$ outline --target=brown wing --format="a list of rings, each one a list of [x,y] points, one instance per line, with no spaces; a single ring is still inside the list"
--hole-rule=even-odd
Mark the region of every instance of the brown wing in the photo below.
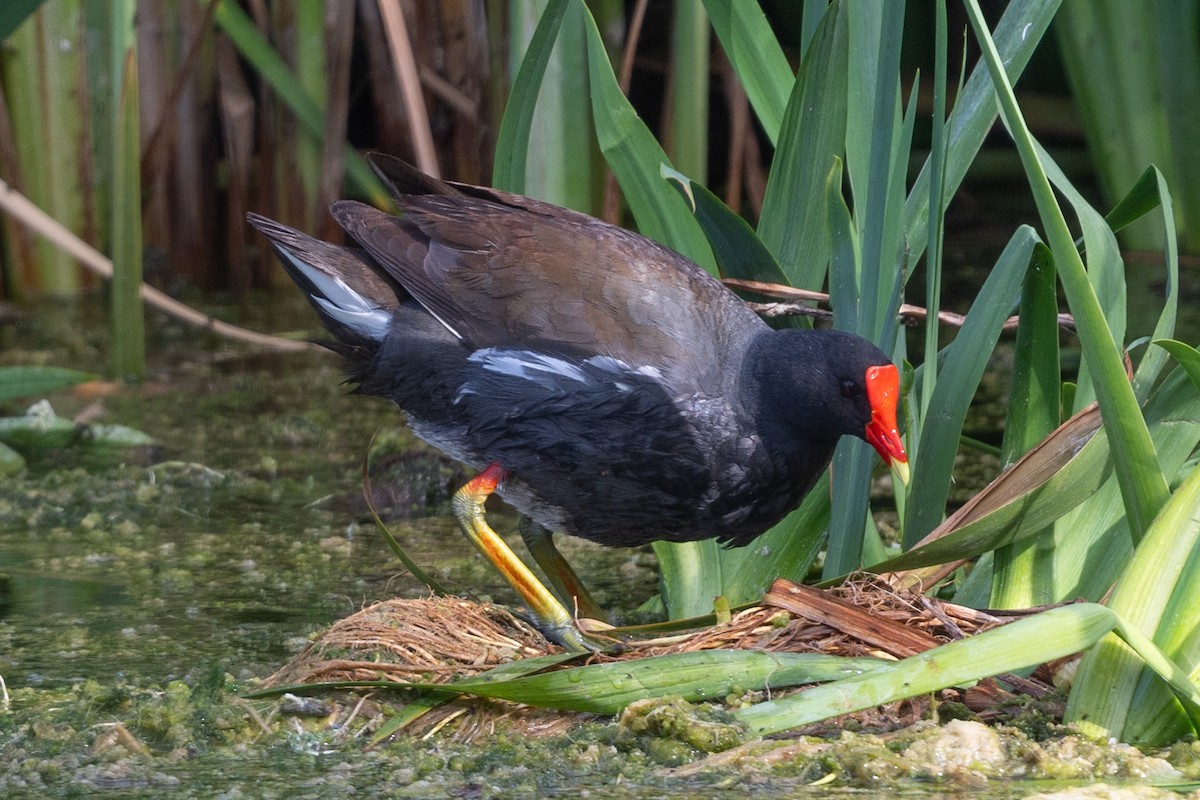
[[[676,387],[702,386],[705,377],[741,348],[764,324],[730,292],[696,265],[648,239],[574,212],[552,215],[466,195],[425,194],[397,196],[403,217],[395,217],[350,200],[333,204],[333,215],[385,270],[449,328],[474,347],[521,346],[579,355],[604,354],[635,366],[652,365],[673,376]]]
[[[581,224],[600,223],[600,221],[586,214],[521,195],[506,192],[496,189],[451,181],[444,181],[426,174],[401,159],[381,153],[371,153],[367,156],[369,164],[400,206],[406,206],[413,195],[441,195],[457,197],[469,197],[490,201],[516,209],[522,209],[547,217],[576,222]]]

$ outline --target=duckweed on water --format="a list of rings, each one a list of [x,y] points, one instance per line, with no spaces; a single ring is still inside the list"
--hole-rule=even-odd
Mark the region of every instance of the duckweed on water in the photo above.
[[[20,689],[13,693],[11,709],[0,718],[0,791],[5,797],[118,788],[145,797],[171,787],[173,796],[200,797],[238,786],[256,796],[342,797],[353,788],[395,797],[451,796],[516,797],[554,796],[566,792],[588,797],[586,786],[606,797],[681,796],[704,797],[735,784],[750,796],[774,796],[818,782],[832,789],[855,787],[867,797],[925,787],[1010,798],[1064,780],[1096,779],[1135,784],[1181,780],[1199,769],[1196,745],[1179,745],[1164,758],[1148,757],[1127,746],[1101,745],[1068,735],[1037,743],[1017,732],[959,720],[943,726],[926,723],[891,734],[846,734],[832,739],[813,737],[741,743],[740,733],[715,710],[669,701],[626,714],[621,723],[580,720],[568,733],[544,739],[505,732],[503,722],[486,740],[469,745],[435,737],[424,741],[404,737],[372,751],[361,750],[363,724],[281,715],[276,701],[248,701],[238,698],[239,683],[214,669],[192,683],[177,680],[157,687],[87,681],[59,690]],[[343,696],[333,706],[351,707],[356,699]],[[704,757],[702,750],[715,746],[720,751]],[[697,725],[707,732],[696,739]]]
[[[192,689],[181,681],[153,688],[88,681],[54,693],[17,690],[11,711],[0,719],[1,747],[0,793],[9,798],[25,793],[119,789],[150,795],[171,786],[173,796],[209,796],[221,787],[253,786],[253,796],[280,796],[284,785],[304,791],[304,796],[343,796],[351,787],[385,789],[388,796],[421,797],[460,792],[471,786],[488,787],[481,796],[535,796],[586,780],[601,785],[653,785],[652,772],[658,764],[637,753],[619,752],[612,742],[613,726],[584,723],[571,736],[542,741],[499,733],[485,746],[403,740],[364,754],[353,730],[278,715],[270,703],[239,700],[226,676],[212,675]]]

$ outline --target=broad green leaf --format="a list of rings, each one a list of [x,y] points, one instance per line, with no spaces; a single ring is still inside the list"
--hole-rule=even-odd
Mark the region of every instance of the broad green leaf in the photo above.
[[[1104,596],[1124,571],[1133,552],[1133,545],[1118,483],[1114,477],[1106,477],[1104,484],[1091,496],[1056,522],[1054,538],[1054,601],[1070,600],[1075,598],[1098,599]],[[1200,439],[1200,396],[1181,371],[1169,376],[1151,397],[1145,408],[1145,416],[1159,461],[1165,475],[1175,476],[1188,460]]]
[[[97,379],[97,376],[91,373],[55,367],[23,366],[0,367],[0,403],[19,398],[45,394],[62,388]]]
[[[858,305],[855,299],[859,291],[859,238],[843,190],[843,172],[841,159],[836,157],[825,180],[824,193],[829,233],[831,242],[829,280],[830,303],[838,317],[838,323],[846,330],[858,330]]]
[[[1031,666],[1068,656],[1093,645],[1106,634],[1114,630],[1136,650],[1137,654],[1168,680],[1194,721],[1200,718],[1200,694],[1188,681],[1186,673],[1171,662],[1148,639],[1106,607],[1089,603],[1070,605],[1036,614],[966,639],[956,641],[864,673],[810,689],[776,700],[736,710],[733,716],[748,724],[755,733],[766,735],[829,718]]]
[[[78,428],[71,420],[52,415],[28,415],[19,417],[0,418],[0,443],[19,448],[60,448],[69,446],[78,439]]]
[[[1164,0],[1153,5],[1156,20],[1157,34],[1155,59],[1138,59],[1138,66],[1145,67],[1147,60],[1157,67],[1170,143],[1170,163],[1173,168],[1164,171],[1176,197],[1181,222],[1180,231],[1182,242],[1189,251],[1195,252],[1200,237],[1200,141],[1195,135],[1200,126],[1200,107],[1194,100],[1200,93],[1200,49],[1197,45],[1196,32],[1200,17],[1200,7],[1192,0]],[[1160,161],[1156,156],[1149,161]]]
[[[1044,540],[1021,539],[1026,567],[1036,570],[1037,586],[1031,589],[1025,605],[1042,604],[1075,597],[1097,598],[1106,591],[1124,566],[1132,550],[1119,493],[1111,481],[1057,522],[1055,534]],[[1172,399],[1161,392],[1147,409],[1146,416],[1162,469],[1167,476],[1172,475],[1194,441],[1187,421],[1173,422],[1162,419],[1160,410]],[[1149,168],[1134,191],[1106,217],[1117,221],[1164,204],[1159,201],[1159,195],[1167,199],[1163,213],[1166,229],[1173,230],[1170,199],[1156,169]],[[1167,289],[1163,309],[1155,328],[1160,331],[1173,330],[1178,297],[1178,261],[1172,237],[1167,253]],[[1164,351],[1152,347],[1139,363],[1134,386],[1141,401],[1152,387],[1166,358]],[[1022,402],[1010,404],[1010,409],[1023,414],[1030,404]],[[997,573],[996,580],[1013,581],[1019,577],[1011,574]],[[1048,353],[1037,361],[1048,367],[1053,361]],[[1047,331],[1047,341],[1057,341],[1057,332]],[[1021,425],[1009,422],[1006,431],[1019,430]],[[1014,387],[1014,397],[1026,397],[1025,392]],[[1003,604],[999,598],[993,598],[993,604]]]
[[[109,150],[113,131],[107,115],[96,114],[97,104],[111,102],[108,88],[112,82],[106,27],[114,23],[109,16],[86,32],[103,46],[88,48],[80,46],[85,27],[80,1],[45,3],[3,40],[3,91],[6,108],[6,148],[16,147],[24,180],[22,188],[32,202],[72,231],[84,231],[97,223],[91,202],[107,202],[107,193],[99,188],[112,186],[108,157],[96,158],[87,145],[93,133],[100,151]],[[6,259],[10,255],[19,258],[37,290],[65,296],[83,291],[82,271],[73,257],[48,239],[38,237],[29,248],[7,248]],[[7,280],[22,280],[15,265],[5,263]],[[3,179],[13,180],[7,158]],[[89,174],[95,183],[82,179]]]
[[[1018,107],[1000,55],[989,33],[977,0],[968,0],[966,7],[971,24],[996,87],[1003,116],[1020,154],[1071,311],[1075,318],[1084,356],[1089,366],[1114,456],[1114,462],[1134,541],[1140,540],[1168,496],[1167,487],[1133,389],[1125,375],[1122,353],[1104,316],[1104,311],[1094,290],[1051,186],[1039,150]]]
[[[24,22],[46,0],[8,0],[0,5],[0,41],[4,40]]]
[[[759,4],[755,2],[729,2],[725,0],[705,0],[704,4],[715,32],[741,83],[765,133],[772,144],[776,144],[779,137],[786,106],[795,80],[790,66]]]
[[[112,4],[109,47],[112,60],[111,115],[112,137],[111,152],[112,181],[109,188],[110,244],[113,270],[110,288],[110,322],[112,333],[110,368],[113,375],[124,379],[140,378],[145,368],[144,311],[141,298],[143,249],[142,234],[140,112],[135,25],[136,5],[135,0],[121,0]]]
[[[759,237],[773,254],[793,286],[814,289],[823,285],[830,248],[825,212],[824,193],[829,171],[843,151],[846,132],[846,79],[848,39],[845,2],[831,4],[809,47],[787,104],[777,150],[768,180],[758,231]]]
[[[940,350],[940,324],[937,316],[941,306],[942,257],[946,201],[944,179],[946,156],[946,115],[947,29],[948,25],[945,0],[935,3],[935,74],[933,83],[934,109],[931,124],[931,150],[928,162],[931,168],[929,215],[926,255],[926,308],[924,353],[935,354]],[[932,357],[925,362],[920,390],[920,427],[909,429],[909,440],[919,439],[919,433],[924,424],[924,414],[930,403],[937,381],[937,359]]]
[[[438,692],[429,692],[418,696],[404,706],[396,716],[388,718],[370,740],[369,746],[374,746],[386,740],[429,712],[453,700],[456,695],[448,695]],[[474,677],[473,681],[499,681],[536,673],[581,657],[575,653],[561,653],[544,656],[519,659],[503,664]],[[286,687],[285,691],[298,692],[311,691],[310,687]],[[387,681],[380,681],[380,688],[389,688],[392,684]]]
[[[787,278],[770,252],[743,218],[732,211],[714,194],[704,186],[685,175],[664,165],[661,173],[681,194],[696,217],[712,250],[721,277],[787,285]]]
[[[294,61],[296,78],[306,95],[314,99],[320,107],[327,108],[329,104],[329,67],[327,63],[325,15],[324,3],[299,3],[294,6],[292,23],[295,40],[295,52],[305,54]],[[295,159],[291,167],[296,172],[305,202],[315,206],[315,200],[318,196],[323,168],[324,136],[318,137],[300,137],[296,142]]]
[[[853,295],[843,292],[832,299],[835,327],[853,332],[891,351],[895,338],[896,312],[906,266],[901,224],[909,150],[915,118],[915,101],[902,116],[899,75],[899,55],[902,36],[903,7],[899,4],[848,4],[849,62],[846,140],[846,167],[853,197],[854,225],[860,256],[855,266],[857,288]],[[828,578],[860,566],[864,547],[872,551],[880,546],[874,524],[868,524],[870,476],[878,456],[862,440],[843,438],[836,448],[831,467],[834,491],[824,574]],[[850,279],[830,275],[830,282],[848,286]]]
[[[652,547],[658,560],[662,600],[671,620],[702,616],[712,613],[714,597],[726,593],[724,567],[720,547],[713,539],[692,542],[676,543],[661,541],[653,542]]]
[[[1190,473],[1157,520],[1154,527],[1161,526],[1179,539],[1191,538],[1193,542],[1187,561],[1179,571],[1179,578],[1172,590],[1154,638],[1168,656],[1177,663],[1189,666],[1194,684],[1200,676],[1200,612],[1195,601],[1200,590],[1200,549],[1195,547],[1196,527],[1200,522],[1200,501],[1195,486],[1200,470],[1193,465]],[[1173,697],[1153,674],[1142,670],[1137,687],[1129,701],[1130,715],[1124,726],[1123,739],[1133,742],[1173,742],[1188,733],[1186,719],[1181,719]],[[1129,572],[1122,580],[1136,581],[1132,563]],[[1150,580],[1156,582],[1159,577],[1156,571]]]
[[[806,653],[776,653],[746,650],[707,650],[624,661],[590,664],[551,671],[536,671],[563,661],[562,655],[517,661],[477,677],[442,684],[408,683],[390,681],[344,682],[274,688],[270,693],[360,687],[419,690],[445,695],[467,694],[528,704],[533,706],[614,715],[634,701],[675,695],[689,701],[718,700],[732,692],[786,687],[841,679],[877,668],[886,662],[872,658],[852,658]],[[253,698],[267,693],[248,694]]]
[[[1002,469],[1009,466],[1052,432],[1060,424],[1060,362],[1056,272],[1048,249],[1041,244],[1035,248],[1022,288],[1012,381],[1005,424],[1001,461]],[[1049,604],[1053,593],[1053,563],[1041,556],[1053,533],[1052,528],[1046,528],[1033,536],[995,551],[992,578],[991,607],[1018,608]]]
[[[1023,282],[1014,357],[1015,363],[1002,451],[1002,468],[1006,467],[1051,433],[1060,423],[1060,360],[1056,270],[1048,248],[1039,243],[1034,249]]]
[[[1114,232],[1118,232],[1132,223],[1148,214],[1160,205],[1158,178],[1159,173],[1156,167],[1149,166],[1125,196],[1110,210],[1105,219]]]
[[[964,88],[956,97],[950,121],[944,182],[946,196],[951,198],[958,189],[975,158],[997,115],[993,83],[986,64],[979,63],[973,71]],[[1016,81],[1023,72],[1059,8],[1061,0],[1014,0],[1007,4],[993,35],[996,47],[1012,81]],[[920,257],[926,244],[931,171],[931,165],[927,160],[910,192],[905,207],[905,238],[912,250],[908,257],[914,264]]]
[[[1024,226],[1016,232],[992,269],[974,302],[959,333],[946,349],[942,368],[943,374],[952,378],[938,382],[928,408],[924,414],[926,422],[912,472],[913,476],[907,500],[906,545],[910,547],[941,521],[949,491],[960,435],[969,405],[1006,320],[1016,301],[1037,240],[1034,230]]]
[[[1174,210],[1170,191],[1162,174],[1152,166],[1148,171],[1153,177],[1165,235],[1164,239],[1165,251],[1164,256],[1166,285],[1162,310],[1152,335],[1153,339],[1164,340],[1174,336],[1178,312],[1179,290],[1179,263]],[[1134,390],[1139,401],[1144,401],[1156,382],[1167,359],[1166,351],[1151,346],[1142,358],[1134,375]]]
[[[1154,338],[1165,338],[1173,335],[1178,309],[1179,280],[1178,275],[1178,248],[1176,237],[1175,216],[1170,192],[1164,177],[1155,166],[1147,168],[1129,193],[1105,216],[1104,220],[1114,233],[1157,208],[1161,210],[1161,222],[1164,232],[1166,287],[1163,306],[1153,334]],[[1135,394],[1143,402],[1161,371],[1166,357],[1163,352],[1151,349],[1140,363],[1134,378]],[[1046,160],[1055,182],[1070,185],[1047,155]],[[1114,245],[1108,244],[1108,237],[1100,231],[1100,240],[1110,247],[1105,261],[1120,261]],[[1101,229],[1089,207],[1087,219],[1093,228]],[[1082,237],[1076,242],[1082,252],[1086,252],[1087,241]],[[1073,202],[1086,204],[1072,188]]]
[[[667,140],[673,162],[684,173],[704,184],[707,180],[709,113],[711,28],[703,5],[697,2],[675,3],[672,19],[672,45],[670,49],[672,89],[669,94],[670,110],[670,129]]]
[[[1195,545],[1196,508],[1179,497],[1195,479],[1194,465],[1190,476],[1163,511],[1136,552],[1132,552],[1118,493],[1111,481],[1084,506],[1058,524],[1062,530],[1056,554],[1063,581],[1078,580],[1064,587],[1063,596],[1100,596],[1120,574],[1121,600],[1135,606],[1140,629],[1152,631],[1155,639],[1178,664],[1196,665],[1198,653],[1195,597],[1200,556]],[[1129,686],[1134,668],[1117,647],[1105,646],[1106,661],[1092,665],[1096,673],[1077,702],[1085,714],[1098,707],[1123,740],[1148,743],[1170,741],[1183,733],[1188,725],[1156,679],[1142,673],[1134,690]],[[1151,397],[1146,414],[1163,469],[1170,476],[1190,461],[1200,437],[1200,395],[1184,370],[1179,370]],[[1197,360],[1194,349],[1184,346],[1171,349],[1185,360]],[[1107,698],[1110,692],[1126,701],[1127,709]],[[1088,561],[1086,570],[1072,561]],[[1164,601],[1161,591],[1169,591],[1169,599]]]
[[[1181,230],[1194,249],[1196,212],[1200,209],[1200,189],[1195,186],[1200,145],[1194,136],[1200,117],[1194,98],[1200,93],[1200,50],[1195,42],[1199,8],[1190,0],[1166,0],[1142,6],[1116,0],[1095,0],[1089,3],[1066,3],[1057,30],[1064,65],[1085,129],[1101,186],[1108,197],[1116,198],[1135,182],[1148,162],[1159,166],[1179,198]],[[1158,248],[1163,228],[1148,222],[1130,228],[1122,235],[1126,246],[1135,249]]]
[[[429,712],[450,702],[452,698],[442,695],[427,694],[416,698],[409,702],[395,714],[386,717],[376,732],[372,735],[367,744],[367,750],[386,741]]]
[[[1111,610],[1130,625],[1150,637],[1179,663],[1194,665],[1200,653],[1200,611],[1194,601],[1200,586],[1200,470],[1195,468],[1146,532],[1108,602]],[[1176,712],[1175,699],[1147,683],[1138,691],[1144,665],[1136,652],[1115,639],[1106,639],[1084,657],[1069,699],[1065,719],[1082,727],[1085,732],[1098,737],[1115,737],[1136,743],[1161,744],[1163,731],[1177,733],[1186,726],[1186,716],[1176,725],[1170,719]]]
[[[758,690],[770,687],[779,688],[832,680],[877,668],[882,661],[868,658],[851,659],[817,654],[773,653],[761,651],[712,650],[662,656],[631,661],[594,664],[503,681],[483,682],[458,681],[443,688],[546,707],[605,714],[617,713],[634,701],[653,697],[678,696],[690,701],[712,700],[725,697],[732,691]]]
[[[20,448],[34,449],[59,448],[74,446],[97,448],[123,448],[150,445],[156,443],[153,438],[139,431],[120,425],[84,425],[56,415],[47,402],[43,401],[32,407],[27,414],[17,417],[0,418],[0,443]]]
[[[857,569],[863,562],[863,551],[866,544],[866,501],[869,477],[869,464],[873,464],[874,452],[860,443],[843,440],[835,450],[830,471],[831,483],[841,482],[841,491],[830,498],[829,533],[823,576],[827,578]],[[831,254],[829,276],[830,300],[838,327],[844,330],[860,330],[862,326],[857,299],[860,293],[860,237],[842,191],[842,165],[840,159],[836,159],[826,181],[825,194],[831,242]]]
[[[1197,349],[1182,342],[1173,340],[1157,340],[1153,343],[1162,348],[1173,356],[1185,370],[1194,386],[1200,390],[1200,353]]]
[[[569,0],[549,0],[526,50],[523,60],[514,80],[497,137],[493,175],[493,185],[497,188],[519,194],[525,193],[526,167],[530,135],[534,113],[545,73]]]
[[[974,557],[1025,538],[1061,517],[1055,532],[1053,603],[1080,597],[1099,599],[1123,571],[1132,550],[1118,488],[1111,478],[1111,453],[1104,429],[1097,430],[1098,414],[1093,407],[1068,421],[952,516],[926,542],[904,554],[871,568],[874,572],[913,569]],[[1200,395],[1182,374],[1172,374],[1150,400],[1145,411],[1153,441],[1167,471],[1171,474],[1183,465],[1200,440]],[[964,586],[961,603],[972,597],[986,603],[987,593]]]
[[[430,711],[449,702],[460,693],[448,693],[444,691],[446,684],[432,684],[439,690],[420,693],[413,699],[395,716],[388,718],[368,743],[369,748],[381,743]],[[502,681],[552,668],[582,657],[577,653],[558,653],[549,655],[517,659],[506,663],[475,676],[471,680],[477,682]],[[322,691],[335,691],[366,688],[381,689],[416,688],[419,693],[421,685],[400,684],[387,679],[372,681],[338,681],[278,686],[245,694],[245,698],[258,698],[278,696],[285,693],[306,694]]]
[[[1050,182],[1069,203],[1075,212],[1082,230],[1083,250],[1087,265],[1086,275],[1093,295],[1098,303],[1107,332],[1101,331],[1098,336],[1111,339],[1115,346],[1124,341],[1128,306],[1124,266],[1115,235],[1102,217],[1073,185],[1041,145],[1031,139],[1040,164]],[[1074,410],[1078,410],[1095,399],[1091,378],[1091,366],[1085,350],[1078,375]],[[1125,373],[1122,362],[1121,375]]]
[[[826,2],[803,2],[800,24],[800,52],[801,58],[806,54],[816,30],[819,26],[826,6]]]
[[[859,322],[855,332],[875,341],[882,330],[882,308],[899,276],[900,232],[897,213],[904,200],[904,175],[907,169],[908,149],[902,144],[901,99],[898,76],[903,27],[904,5],[900,3],[871,4],[849,3],[849,75],[846,135],[846,172],[849,179],[862,255],[860,266]],[[897,185],[897,159],[905,166]]]
[[[1167,135],[1157,83],[1158,64],[1139,55],[1138,51],[1154,42],[1154,13],[1121,0],[1093,0],[1090,3],[1065,3],[1056,29],[1067,74],[1071,81],[1080,113],[1085,118],[1098,161],[1106,163],[1097,172],[1110,197],[1115,197],[1141,173],[1145,166],[1146,142],[1165,143]],[[1090,74],[1106,76],[1104,81],[1086,79]]]
[[[792,285],[807,288],[821,287],[835,242],[831,240],[827,188],[831,170],[836,169],[845,148],[849,46],[849,11],[847,2],[832,2],[810,40],[788,102],[768,184],[758,231],[765,245],[773,252]],[[834,307],[838,326],[846,329],[846,323]],[[847,269],[856,270],[858,264],[848,264]]]
[[[866,286],[878,286],[873,303],[863,305],[867,312],[873,308],[877,327],[871,329],[871,339],[881,343],[886,352],[892,350],[890,344],[897,339],[899,324],[898,311],[907,274],[912,270],[907,251],[909,245],[904,241],[903,212],[912,141],[918,106],[917,87],[913,86],[902,116],[890,163],[891,172],[888,187],[892,195],[886,206],[882,236],[883,248],[877,277],[864,261],[861,267]],[[891,269],[887,268],[888,253],[891,253]],[[870,284],[870,280],[877,280],[877,284]]]
[[[429,684],[417,684],[399,683],[388,679],[370,680],[333,681],[277,686],[245,693],[243,696],[250,699],[276,696],[286,693],[311,693],[316,691],[337,690],[357,687],[380,688],[429,688],[445,694],[461,694],[449,688],[449,683]],[[517,659],[502,664],[465,680],[475,682],[504,681],[554,668],[572,661],[586,659],[589,654],[563,652]]]
[[[547,4],[545,0],[516,0],[508,5],[509,47],[521,56],[525,31],[532,28],[530,45],[534,50],[534,60],[512,67],[520,83],[511,89],[520,105],[514,117],[520,123],[517,129],[501,132],[505,139],[498,143],[497,168],[504,180],[519,180],[520,193],[588,213],[598,213],[603,201],[604,169],[592,122],[582,3]],[[596,4],[597,14],[604,11],[605,4]],[[519,169],[523,174],[518,178],[511,174]]]
[[[715,271],[715,263],[699,226],[680,197],[660,177],[661,165],[670,163],[664,152],[623,94],[617,82],[602,40],[590,13],[584,10],[592,107],[600,147],[619,184],[642,233],[679,252],[710,271]]]
[[[144,432],[122,425],[106,425],[94,424],[83,427],[81,434],[81,444],[87,447],[98,448],[125,448],[155,445],[155,439]]]

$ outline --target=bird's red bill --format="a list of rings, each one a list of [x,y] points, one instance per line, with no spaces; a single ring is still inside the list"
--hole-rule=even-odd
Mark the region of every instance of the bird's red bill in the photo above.
[[[867,397],[872,416],[866,427],[866,440],[877,450],[884,462],[890,466],[901,464],[907,465],[907,457],[897,426],[897,407],[900,395],[899,372],[893,364],[868,368],[865,379]]]

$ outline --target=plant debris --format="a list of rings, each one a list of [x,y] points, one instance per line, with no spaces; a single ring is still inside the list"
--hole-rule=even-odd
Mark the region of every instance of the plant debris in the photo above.
[[[821,590],[778,579],[761,604],[736,612],[728,621],[681,635],[626,643],[624,650],[590,655],[591,663],[617,662],[671,654],[724,649],[898,659],[1004,624],[1006,618],[931,598],[893,584],[883,577],[861,574],[836,587]],[[293,660],[265,681],[266,688],[333,682],[445,683],[471,677],[516,660],[562,652],[529,624],[501,607],[454,597],[431,597],[420,599],[394,599],[373,604],[329,627]],[[1004,685],[992,678],[965,690],[949,689],[932,698],[918,698],[854,716],[857,727],[885,730],[910,724],[928,714],[932,703],[940,703],[942,713],[973,715],[986,719],[1012,714],[1023,702],[1018,693],[1042,700],[1054,690],[1045,677],[1023,678],[1005,676]],[[463,696],[447,703],[413,727],[418,732],[438,729],[454,720],[469,726],[473,734],[491,729],[497,714],[544,732],[560,732],[581,715]],[[827,724],[845,728],[846,717]]]

